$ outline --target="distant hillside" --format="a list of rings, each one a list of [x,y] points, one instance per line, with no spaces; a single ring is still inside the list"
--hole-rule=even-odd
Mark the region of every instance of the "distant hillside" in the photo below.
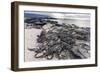
[[[24,17],[32,18],[36,17],[37,18],[46,18],[47,16],[47,18],[51,16],[41,14],[37,14],[29,13],[24,13]]]

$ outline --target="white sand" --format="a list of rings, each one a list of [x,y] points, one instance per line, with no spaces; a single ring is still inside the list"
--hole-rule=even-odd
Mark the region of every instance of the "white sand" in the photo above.
[[[35,53],[33,51],[29,51],[28,48],[36,48],[37,44],[37,39],[36,41],[37,37],[37,34],[38,36],[41,32],[41,30],[39,29],[35,29],[31,28],[33,29],[25,29],[25,61],[34,61],[39,59],[35,59],[34,56]]]

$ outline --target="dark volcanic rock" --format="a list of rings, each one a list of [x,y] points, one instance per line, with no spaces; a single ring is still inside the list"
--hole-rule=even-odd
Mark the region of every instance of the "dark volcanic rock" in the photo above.
[[[45,27],[43,27],[42,26],[43,30],[39,36],[38,37],[37,42],[42,45],[37,46],[40,48],[34,50],[32,50],[36,53],[35,58],[45,58],[49,60],[53,59],[54,57],[58,59],[85,59],[90,57],[90,52],[89,54],[90,49],[90,45],[86,43],[90,43],[90,28],[88,28],[82,27],[84,28],[79,27],[74,24],[70,25],[69,23],[68,25],[66,24],[58,25],[60,24],[51,24],[49,27],[48,25],[47,23],[47,26],[48,28],[44,28],[46,27],[46,24]],[[32,51],[31,49],[30,51]],[[81,43],[82,42],[84,43]]]

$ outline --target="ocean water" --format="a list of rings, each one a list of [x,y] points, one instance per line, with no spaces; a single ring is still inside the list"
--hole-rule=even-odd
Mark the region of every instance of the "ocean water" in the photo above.
[[[66,24],[74,24],[80,27],[90,27],[90,20],[86,20],[76,19],[58,19],[54,21],[58,21],[59,24],[65,23]]]

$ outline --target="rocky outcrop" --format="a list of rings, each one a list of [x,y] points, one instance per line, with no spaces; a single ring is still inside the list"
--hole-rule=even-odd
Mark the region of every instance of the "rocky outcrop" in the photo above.
[[[46,58],[48,60],[52,60],[50,59],[56,58],[60,60],[61,59],[85,59],[90,57],[90,28],[88,27],[79,27],[74,24],[64,24],[60,25],[62,24],[59,25],[57,22],[57,24],[47,24],[42,27],[43,30],[39,36],[38,34],[38,38],[37,40],[38,44],[37,48],[31,48],[28,50],[35,52],[35,53],[34,57],[37,58]]]

